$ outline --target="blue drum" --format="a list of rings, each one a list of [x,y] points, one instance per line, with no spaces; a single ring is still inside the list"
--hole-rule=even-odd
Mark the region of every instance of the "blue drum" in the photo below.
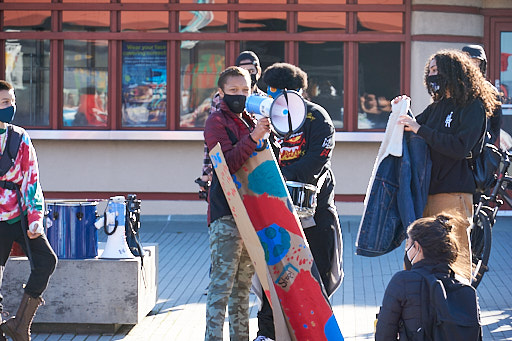
[[[58,258],[65,259],[78,259],[95,258],[98,254],[98,232],[94,225],[96,221],[97,202],[53,202],[47,203],[47,214],[46,221],[47,237]]]

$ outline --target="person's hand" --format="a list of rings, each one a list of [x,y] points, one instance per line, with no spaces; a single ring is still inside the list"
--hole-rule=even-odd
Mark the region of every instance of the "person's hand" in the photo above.
[[[402,100],[406,100],[410,101],[412,99],[406,95],[398,95],[400,96],[396,96],[391,102],[392,104],[396,104]]]
[[[211,173],[210,175],[203,175],[200,177],[201,181],[203,181],[207,183],[209,183],[212,179]],[[202,186],[199,186],[201,191],[206,191],[206,188]]]
[[[418,124],[414,118],[408,115],[401,115],[398,120],[398,124],[400,124],[404,125],[404,130],[407,131],[411,131],[415,133],[419,130],[420,126],[420,124]]]
[[[34,233],[28,230],[27,229],[27,234],[30,239],[35,239],[39,237],[40,235],[41,237],[41,233]]]
[[[510,150],[512,147],[512,139],[511,135],[510,135],[502,129],[500,129],[500,148],[504,150]]]
[[[269,134],[271,130],[270,123],[270,119],[267,117],[262,117],[262,118],[258,120],[254,130],[253,131],[250,135],[253,140],[257,142],[260,140],[265,138],[267,134]]]
[[[30,239],[35,239],[37,238],[43,233],[44,229],[42,223],[38,221],[35,221],[31,223],[28,230],[27,229],[27,234]]]

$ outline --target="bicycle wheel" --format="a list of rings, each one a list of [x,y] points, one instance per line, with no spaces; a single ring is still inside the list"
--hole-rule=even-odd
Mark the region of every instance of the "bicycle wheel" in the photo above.
[[[492,235],[491,225],[487,214],[483,212],[479,212],[476,220],[471,224],[470,231],[470,235],[472,255],[472,281],[471,285],[475,288],[479,285],[485,273],[488,269],[488,263],[491,249]]]

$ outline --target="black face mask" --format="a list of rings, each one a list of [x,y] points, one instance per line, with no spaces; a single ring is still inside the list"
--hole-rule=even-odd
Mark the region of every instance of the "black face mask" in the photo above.
[[[256,86],[257,81],[256,77],[258,76],[255,74],[250,74],[251,80],[251,89],[254,88],[255,84]]]
[[[246,96],[242,95],[232,95],[224,94],[223,100],[227,105],[232,112],[237,114],[242,113],[245,108]]]
[[[441,90],[443,84],[444,84],[443,80],[444,81],[443,77],[439,74],[435,74],[437,75],[431,75],[427,76],[427,82],[433,91],[434,93],[438,94]]]

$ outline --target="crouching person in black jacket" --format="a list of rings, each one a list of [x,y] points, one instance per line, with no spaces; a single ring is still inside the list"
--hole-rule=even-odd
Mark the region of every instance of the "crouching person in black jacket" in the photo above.
[[[475,340],[481,340],[481,329],[477,299],[475,289],[460,282],[455,278],[455,274],[450,266],[455,262],[459,250],[454,231],[459,228],[464,228],[468,227],[468,220],[459,216],[451,215],[444,212],[436,216],[421,218],[412,223],[407,230],[408,236],[404,258],[407,267],[412,264],[411,270],[400,271],[393,276],[386,289],[376,327],[375,340]],[[465,326],[459,327],[457,319],[463,317]],[[446,321],[441,321],[438,317],[441,312]],[[458,316],[453,316],[454,311],[459,312]]]

